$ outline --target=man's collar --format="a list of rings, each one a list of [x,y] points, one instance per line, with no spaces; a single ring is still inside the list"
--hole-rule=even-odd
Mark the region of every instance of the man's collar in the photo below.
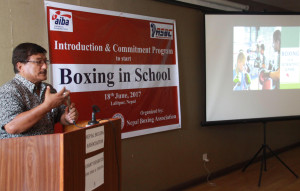
[[[27,87],[32,94],[37,88],[36,85],[25,78],[19,74],[16,74],[15,77],[17,79]],[[45,88],[45,84],[41,82],[40,87],[39,86],[41,93]]]

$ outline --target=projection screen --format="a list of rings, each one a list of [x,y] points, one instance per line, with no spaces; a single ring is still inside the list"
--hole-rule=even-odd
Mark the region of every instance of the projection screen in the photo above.
[[[300,15],[275,15],[231,14],[205,14],[205,21],[206,81],[206,121],[203,123],[216,122],[223,122],[245,120],[259,120],[277,118],[295,118],[300,116]]]

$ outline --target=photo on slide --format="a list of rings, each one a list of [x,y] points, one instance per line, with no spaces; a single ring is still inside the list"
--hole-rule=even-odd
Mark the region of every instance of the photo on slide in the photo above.
[[[246,90],[265,90],[288,89],[300,89],[300,62],[299,51],[300,27],[253,27],[240,26],[234,27],[233,42],[233,91]]]

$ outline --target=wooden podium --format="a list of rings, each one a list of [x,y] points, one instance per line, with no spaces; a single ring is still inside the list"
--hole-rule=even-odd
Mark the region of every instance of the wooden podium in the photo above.
[[[103,183],[93,190],[117,191],[121,189],[121,142],[120,119],[111,119],[102,121],[96,125],[84,128],[80,128],[73,126],[68,126],[64,133],[14,138],[0,140],[0,190],[29,191],[82,191],[86,190],[86,161],[95,156],[104,155],[104,173],[102,170],[104,177]],[[86,154],[86,131],[100,127],[104,129],[104,147]],[[88,122],[82,122],[77,125],[85,127]]]

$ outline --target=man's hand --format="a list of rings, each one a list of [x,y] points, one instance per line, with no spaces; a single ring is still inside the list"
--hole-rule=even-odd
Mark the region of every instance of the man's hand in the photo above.
[[[69,125],[74,123],[72,122],[76,122],[78,119],[79,114],[76,108],[75,109],[75,104],[73,103],[72,102],[70,106],[66,107],[65,112],[62,116],[61,119],[61,123],[64,125]]]
[[[71,92],[67,91],[65,93],[65,87],[57,93],[52,93],[50,92],[50,88],[48,85],[45,94],[45,98],[44,103],[47,107],[50,110],[59,106],[65,103],[67,100],[70,93]]]

